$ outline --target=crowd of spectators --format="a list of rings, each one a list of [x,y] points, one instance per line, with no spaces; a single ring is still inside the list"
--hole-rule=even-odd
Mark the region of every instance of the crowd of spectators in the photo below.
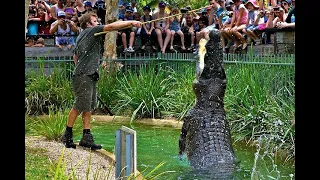
[[[258,45],[262,43],[266,44],[270,43],[270,35],[276,29],[294,28],[295,24],[294,20],[295,16],[295,0],[209,0],[204,9],[194,11],[191,6],[183,7],[173,7],[161,1],[155,9],[148,6],[140,7],[135,0],[128,0],[131,1],[119,5],[119,15],[118,20],[124,21],[129,20],[137,20],[143,22],[143,26],[140,29],[132,28],[123,29],[118,32],[118,38],[121,42],[120,46],[123,46],[123,52],[135,53],[134,41],[138,35],[141,39],[141,50],[144,50],[147,45],[151,46],[153,50],[165,53],[166,50],[175,51],[175,43],[177,43],[181,51],[191,51],[197,54],[198,48],[198,44],[201,38],[209,39],[208,32],[215,28],[221,31],[221,41],[224,53],[232,46],[234,50],[240,49],[245,50],[248,45]],[[26,46],[42,47],[44,45],[42,35],[55,35],[55,45],[61,49],[64,45],[69,49],[74,45],[76,36],[81,30],[78,20],[81,15],[89,11],[93,11],[98,15],[100,24],[104,24],[106,9],[104,0],[31,0],[28,17]],[[272,28],[273,31],[267,31]]]

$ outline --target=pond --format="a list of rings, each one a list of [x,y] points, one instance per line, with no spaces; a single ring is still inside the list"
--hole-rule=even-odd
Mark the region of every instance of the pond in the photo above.
[[[178,141],[180,133],[180,129],[178,128],[154,126],[140,123],[134,123],[132,128],[128,122],[111,121],[113,122],[92,122],[92,132],[95,138],[95,142],[102,144],[104,149],[110,152],[114,153],[115,145],[115,136],[116,130],[121,128],[122,125],[126,126],[135,130],[137,138],[137,168],[141,173],[143,170],[147,173],[154,169],[159,164],[164,161],[166,163],[163,165],[152,174],[155,175],[167,171],[176,171],[174,172],[169,172],[161,175],[157,179],[173,180],[182,179],[204,179],[202,180],[208,179],[206,176],[193,174],[189,176],[187,174],[191,170],[186,159],[181,160],[178,156]],[[260,179],[284,179],[294,179],[295,170],[294,163],[289,161],[277,160],[266,155],[264,157],[262,150],[255,159],[256,148],[253,146],[249,146],[242,142],[235,142],[233,146],[237,159],[240,160],[239,167],[234,176],[234,179]],[[80,141],[81,136],[73,138],[77,141]]]

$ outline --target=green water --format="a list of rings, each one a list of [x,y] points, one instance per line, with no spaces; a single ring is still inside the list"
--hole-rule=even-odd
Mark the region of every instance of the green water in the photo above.
[[[137,123],[136,122],[132,128],[128,123],[112,122],[114,123],[96,122],[92,122],[92,132],[95,138],[95,142],[103,145],[103,148],[110,152],[114,153],[115,145],[115,134],[116,130],[121,128],[122,125],[126,126],[135,130],[137,138],[137,167],[140,172],[145,171],[143,174],[147,173],[153,170],[157,165],[163,161],[166,163],[152,174],[155,175],[167,171],[176,171],[174,172],[169,172],[162,175],[157,179],[173,180],[182,179],[196,179],[200,180],[200,178],[181,178],[184,173],[190,171],[190,168],[186,159],[180,160],[177,155],[178,153],[178,140],[180,132],[180,129],[176,129],[169,127],[159,127]],[[253,179],[284,179],[295,179],[290,177],[290,173],[294,175],[295,168],[292,162],[281,162],[277,159],[277,163],[272,163],[273,159],[268,157],[267,155],[262,159],[260,154],[255,167],[255,177]],[[240,161],[239,167],[235,175],[235,179],[251,179],[252,168],[254,167],[254,153],[256,152],[255,147],[249,147],[242,143],[235,143],[233,146],[236,156]],[[74,139],[76,140],[80,140],[80,135]],[[261,155],[264,152],[260,152]]]

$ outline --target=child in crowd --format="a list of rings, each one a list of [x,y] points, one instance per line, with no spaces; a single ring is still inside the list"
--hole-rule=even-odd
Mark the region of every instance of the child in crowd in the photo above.
[[[171,12],[171,15],[176,15],[178,16],[174,16],[169,19],[170,21],[169,27],[171,32],[170,45],[170,50],[174,50],[173,46],[174,36],[176,32],[180,37],[181,41],[181,48],[182,50],[186,50],[184,42],[184,35],[182,31],[181,30],[181,24],[180,26],[181,18],[176,14],[179,14],[179,10],[177,8],[173,8]]]
[[[243,29],[247,28],[246,27],[248,16],[248,11],[242,2],[242,0],[236,0],[234,1],[235,5],[233,11],[234,12],[233,15],[231,22],[232,27],[231,31],[233,36],[234,36],[235,48],[235,50],[241,48],[242,45],[242,49],[246,49],[247,45],[247,43],[241,33]],[[240,39],[240,43],[239,41]]]
[[[141,30],[140,35],[141,33],[141,39],[142,45],[141,49],[144,50],[148,39],[150,39],[150,42],[152,45],[153,50],[156,50],[156,48],[154,45],[154,44],[156,41],[156,34],[154,28],[154,22],[150,22],[150,23],[143,24]],[[151,8],[148,6],[146,6],[143,8],[144,14],[140,19],[140,20],[142,23],[147,22],[153,20],[152,14],[151,16],[150,14]]]
[[[259,20],[257,24],[261,24],[265,22],[264,21],[263,18],[258,17],[259,11],[258,12],[259,7],[256,2],[256,0],[248,0],[245,6],[248,10],[248,17],[247,24],[246,28],[242,30],[245,35],[246,33],[247,37],[247,44],[249,39],[250,39],[256,44],[259,39],[259,37],[252,31],[255,30],[257,27],[257,25],[255,25],[255,21],[259,18]]]

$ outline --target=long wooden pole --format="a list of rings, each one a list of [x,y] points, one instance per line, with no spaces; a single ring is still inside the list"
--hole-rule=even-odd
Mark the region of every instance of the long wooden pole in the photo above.
[[[169,16],[156,19],[148,21],[141,23],[142,25],[145,24],[150,23],[161,20],[166,19],[173,17],[178,16],[182,14],[185,14],[183,13],[179,13],[174,15]],[[204,8],[210,7],[212,5],[210,5],[196,9],[187,11],[186,13],[194,12]],[[95,33],[94,36],[96,36],[101,35],[106,33],[110,31],[101,31],[103,32]],[[132,26],[130,26],[126,27],[119,30],[130,28],[132,28]]]

